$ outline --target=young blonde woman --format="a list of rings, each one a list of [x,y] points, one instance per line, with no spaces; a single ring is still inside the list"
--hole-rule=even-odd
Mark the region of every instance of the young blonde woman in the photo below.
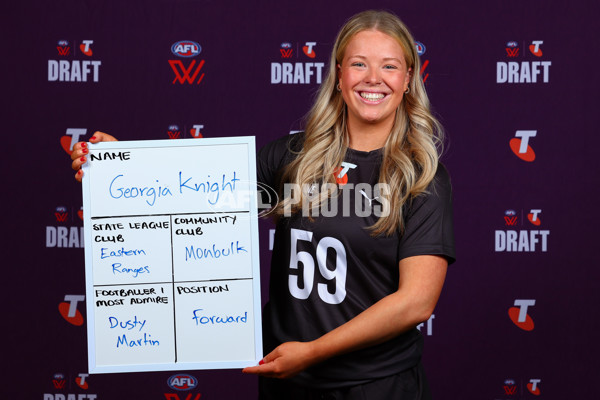
[[[276,189],[281,199],[273,208],[277,223],[271,268],[270,299],[263,314],[265,350],[267,354],[258,366],[246,368],[243,372],[260,375],[260,399],[428,399],[430,394],[420,362],[423,340],[416,326],[430,318],[441,292],[448,264],[454,261],[451,190],[449,175],[437,159],[441,128],[429,109],[429,102],[419,73],[420,67],[414,40],[405,26],[395,15],[380,11],[366,11],[352,17],[340,30],[332,52],[328,75],[309,114],[305,132],[273,141],[259,152],[257,169],[259,181]],[[77,143],[72,155],[76,178],[81,181],[80,167],[86,160],[86,143]],[[90,141],[115,140],[112,136],[97,132]]]

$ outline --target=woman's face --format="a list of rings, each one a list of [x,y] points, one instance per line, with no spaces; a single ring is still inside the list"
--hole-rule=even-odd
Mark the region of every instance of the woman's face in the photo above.
[[[338,67],[338,76],[343,98],[348,108],[348,124],[350,131],[358,129],[365,124],[378,125],[390,131],[393,125],[396,110],[400,103],[409,84],[411,72],[408,70],[402,49],[397,40],[386,34],[375,30],[366,30],[358,33],[351,39],[347,46],[342,60]]]

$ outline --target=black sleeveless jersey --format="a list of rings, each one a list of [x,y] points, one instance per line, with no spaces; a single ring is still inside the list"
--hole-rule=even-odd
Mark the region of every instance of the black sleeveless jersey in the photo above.
[[[404,207],[405,231],[389,236],[372,236],[368,228],[374,224],[381,214],[382,206],[373,187],[377,185],[383,150],[364,152],[348,149],[343,165],[335,173],[339,188],[338,194],[311,220],[300,213],[281,218],[277,223],[271,264],[270,299],[263,314],[265,354],[286,341],[311,341],[345,323],[382,298],[396,291],[399,283],[399,261],[406,257],[421,255],[441,255],[453,262],[455,258],[452,213],[451,186],[447,170],[441,164],[427,192]],[[423,338],[417,329],[412,329],[387,342],[332,358],[308,369],[292,379],[299,384],[321,388],[332,388],[354,385],[394,374],[413,367],[420,361]],[[282,170],[295,156],[293,151],[302,148],[303,133],[275,140],[259,151],[257,166],[258,180],[280,192],[280,178]]]

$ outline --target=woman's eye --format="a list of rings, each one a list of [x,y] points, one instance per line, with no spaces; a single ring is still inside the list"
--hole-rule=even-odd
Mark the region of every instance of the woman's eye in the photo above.
[[[387,65],[383,67],[386,69],[396,69],[398,68],[394,65]]]
[[[355,62],[350,65],[352,66],[363,67],[364,65],[364,63],[360,62]]]

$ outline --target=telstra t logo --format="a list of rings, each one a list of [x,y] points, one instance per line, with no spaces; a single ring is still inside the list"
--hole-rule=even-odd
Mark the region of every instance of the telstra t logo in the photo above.
[[[527,216],[528,220],[534,225],[536,226],[540,226],[541,222],[539,215],[542,211],[541,209],[531,209]]]
[[[80,43],[80,49],[82,53],[89,57],[93,55],[93,54],[92,50],[90,46],[95,41],[91,40],[84,40],[83,40],[81,45]]]
[[[306,42],[302,49],[305,55],[311,58],[315,58],[316,54],[313,48],[318,43],[314,42]]]
[[[529,384],[528,382],[527,387],[530,392],[531,393],[537,396],[539,396],[541,393],[540,389],[538,385],[541,381],[540,379],[530,379]]]
[[[59,311],[63,318],[67,321],[73,325],[77,326],[81,326],[84,322],[84,318],[80,312],[77,308],[78,303],[85,300],[85,296],[81,295],[66,295],[64,299],[66,301],[59,304]]]
[[[543,54],[541,48],[540,50],[540,45],[544,44],[543,43],[543,41],[537,40],[536,41],[532,41],[532,43],[529,47],[530,52],[537,57],[542,57]]]
[[[535,299],[516,299],[514,303],[514,307],[509,308],[508,313],[510,318],[515,325],[524,330],[528,331],[532,331],[534,328],[534,323],[532,318],[527,313],[528,307],[534,306],[536,302]]]
[[[60,138],[60,142],[63,149],[70,155],[72,152],[74,144],[75,144],[81,140],[79,139],[87,133],[87,129],[77,128],[66,128],[66,134]]]
[[[536,136],[537,131],[533,130],[517,130],[515,134],[515,138],[512,138],[509,143],[510,147],[514,154],[524,161],[531,162],[535,160],[535,153],[532,148],[529,144],[529,139]]]

